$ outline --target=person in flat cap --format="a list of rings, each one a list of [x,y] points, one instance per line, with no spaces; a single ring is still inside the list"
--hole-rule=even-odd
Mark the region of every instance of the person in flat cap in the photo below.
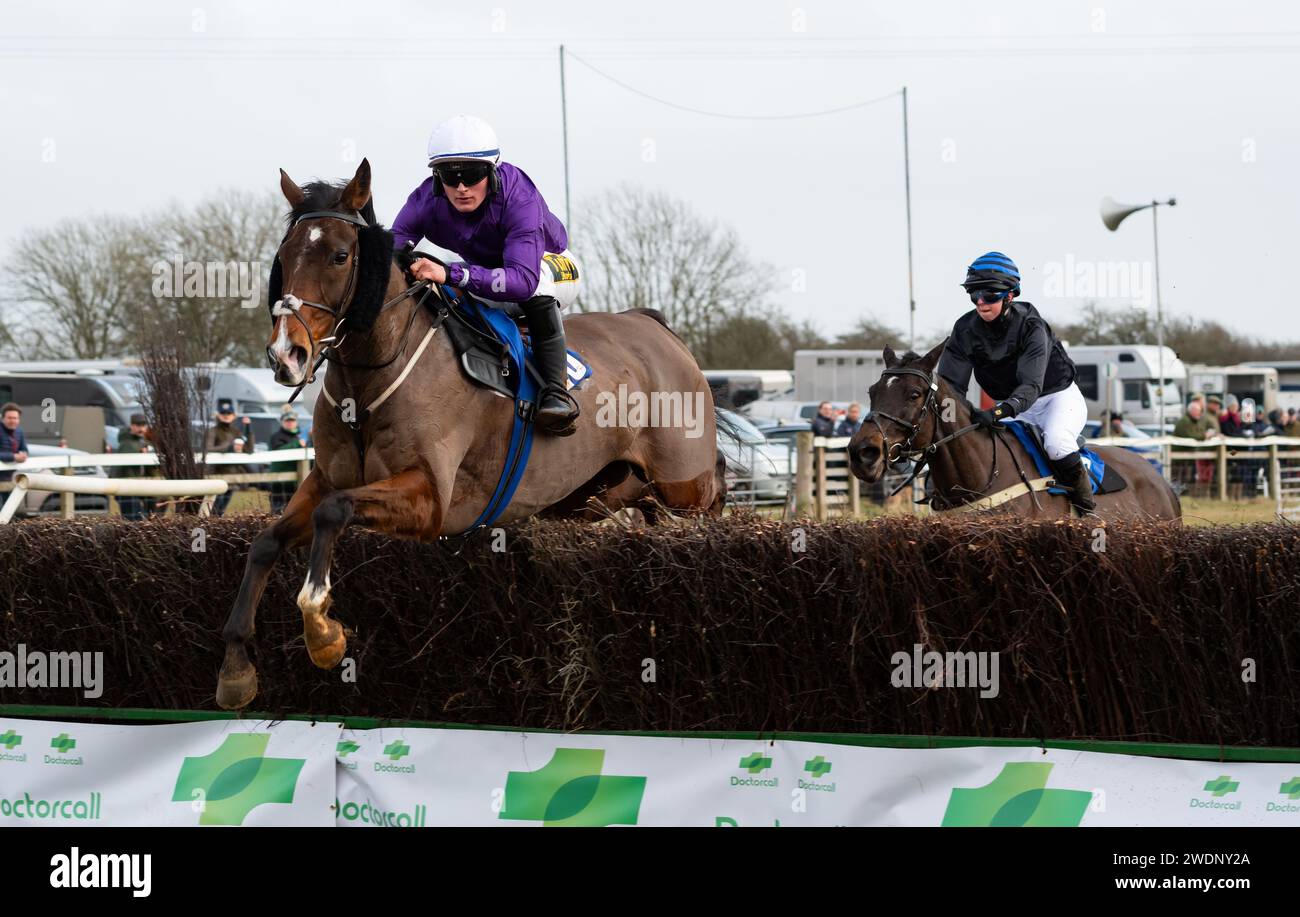
[[[153,448],[148,439],[148,419],[143,413],[135,413],[130,416],[128,430],[119,432],[117,453],[122,454],[140,454],[152,452]],[[131,496],[119,496],[117,501],[122,517],[131,520],[138,520],[146,517],[154,511],[156,502],[154,498]],[[113,477],[130,478],[141,478],[149,475],[150,467],[143,465],[123,465],[112,468]]]
[[[1222,409],[1223,402],[1222,397],[1216,394],[1210,394],[1206,400],[1206,410],[1205,414],[1213,435],[1222,435],[1219,423],[1219,414]]]
[[[234,401],[229,398],[222,398],[217,401],[216,423],[209,428],[205,436],[204,447],[206,453],[229,453],[252,454],[256,449],[250,417],[244,416],[236,423]],[[237,474],[247,473],[249,469],[244,466],[232,465],[209,465],[208,475]],[[213,510],[214,514],[221,516],[232,498],[232,488],[217,496]]]
[[[280,427],[270,437],[268,448],[272,451],[304,448],[306,441],[299,428],[299,418],[291,404],[285,404],[280,413]],[[289,481],[276,481],[269,484],[272,514],[281,514],[297,487],[297,483]],[[297,462],[289,461],[271,463],[269,470],[273,472],[296,472]]]

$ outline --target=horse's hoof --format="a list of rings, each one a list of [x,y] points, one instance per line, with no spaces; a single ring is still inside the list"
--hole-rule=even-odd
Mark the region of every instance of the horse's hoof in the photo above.
[[[340,663],[346,650],[347,642],[343,627],[333,619],[323,618],[324,626],[319,628],[319,634],[307,636],[307,646],[309,654],[314,664],[323,669],[332,669]]]
[[[256,670],[251,666],[233,675],[228,675],[223,668],[220,675],[216,696],[217,703],[222,709],[237,710],[246,707],[256,696],[258,688]]]

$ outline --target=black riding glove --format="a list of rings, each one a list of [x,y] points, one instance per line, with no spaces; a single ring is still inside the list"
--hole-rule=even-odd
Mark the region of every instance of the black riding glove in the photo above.
[[[395,249],[393,255],[396,262],[410,281],[410,269],[415,260],[423,258],[446,267],[445,263],[431,254],[414,250],[414,243],[409,243],[401,249]]]
[[[991,409],[974,411],[972,415],[973,421],[984,429],[993,430],[999,429],[1001,418],[1015,417],[1015,410],[1006,402],[999,402]]]

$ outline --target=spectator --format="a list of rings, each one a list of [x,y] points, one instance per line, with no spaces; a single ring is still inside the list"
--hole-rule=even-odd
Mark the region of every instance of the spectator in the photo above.
[[[286,404],[280,414],[280,428],[270,437],[269,446],[270,451],[301,448],[305,446],[305,440],[298,428],[298,416],[291,406]],[[278,481],[270,483],[271,509],[273,514],[281,514],[298,486],[295,482]],[[296,472],[297,462],[275,462],[268,467],[271,472]]]
[[[1172,436],[1204,441],[1210,436],[1211,427],[1203,412],[1203,401],[1194,397],[1187,405],[1185,414],[1177,421]],[[1193,496],[1203,496],[1212,480],[1214,462],[1210,460],[1195,459]],[[1181,466],[1179,475],[1185,483],[1190,483],[1183,472],[1187,464],[1184,460],[1174,467]]]
[[[822,401],[819,406],[817,415],[812,419],[811,428],[815,437],[831,437],[835,435],[835,422],[833,409],[830,401]]]
[[[1211,394],[1206,401],[1206,416],[1215,435],[1223,434],[1220,427],[1219,416],[1222,410],[1222,399],[1219,395]]]
[[[240,425],[236,427],[233,401],[229,399],[219,399],[216,422],[206,433],[204,443],[205,452],[250,454],[254,452],[255,443],[250,419],[246,416],[241,419]],[[246,473],[248,469],[243,466],[231,465],[213,466],[209,465],[208,475],[235,474]],[[223,514],[232,496],[232,492],[229,488],[225,493],[217,496],[213,512],[219,516]]]
[[[1127,437],[1128,434],[1124,428],[1123,417],[1121,413],[1116,412],[1111,415],[1109,423],[1109,435],[1113,437]]]
[[[146,416],[137,412],[130,417],[129,431],[119,432],[118,454],[142,454],[152,452],[153,448],[147,439],[148,425]],[[120,496],[117,500],[123,518],[133,520],[144,518],[153,512],[155,507],[155,500],[151,498],[130,496]],[[142,478],[147,476],[147,466],[139,465],[113,466],[113,476],[123,478]]]
[[[1222,435],[1226,437],[1238,437],[1242,435],[1242,429],[1238,399],[1232,395],[1227,395],[1224,401],[1223,409],[1218,418]]]
[[[861,408],[860,403],[854,402],[848,406],[845,418],[836,426],[835,435],[841,437],[851,437],[857,433],[863,423],[860,418]]]
[[[1300,415],[1294,407],[1287,410],[1287,421],[1284,427],[1284,435],[1291,437],[1300,437]]]
[[[20,464],[28,459],[28,446],[24,433],[19,426],[21,421],[21,408],[12,401],[0,407],[0,462],[10,462]],[[2,471],[0,475],[0,481],[10,481],[13,477],[13,471]]]
[[[1283,435],[1285,424],[1283,412],[1281,409],[1275,408],[1267,414],[1267,424],[1256,435],[1265,436],[1272,436]]]

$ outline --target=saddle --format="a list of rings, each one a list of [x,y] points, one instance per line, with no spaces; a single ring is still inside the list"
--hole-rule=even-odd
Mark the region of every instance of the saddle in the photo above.
[[[522,311],[516,307],[513,315],[504,309],[490,307],[462,291],[444,285],[439,288],[439,301],[433,308],[447,310],[443,324],[463,372],[470,380],[500,396],[511,399],[515,407],[505,459],[497,485],[486,506],[467,531],[472,531],[491,525],[507,508],[527,468],[534,434],[533,418],[539,393],[544,383],[532,362],[530,346],[517,324]],[[568,353],[568,387],[573,388],[591,375],[591,368],[571,349]]]
[[[1094,495],[1113,493],[1126,489],[1128,483],[1113,467],[1106,464],[1100,455],[1087,448],[1085,437],[1079,436],[1077,440],[1084,464],[1088,471]],[[1032,422],[1017,420],[1004,420],[1002,424],[1013,433],[1032,458],[1040,476],[1047,477],[1053,474],[1044,442],[1042,429]],[[1065,487],[1048,487],[1048,493],[1066,495],[1069,491]]]
[[[443,285],[442,292],[451,309],[444,325],[463,372],[471,381],[503,397],[520,398],[521,355],[523,370],[539,388],[543,382],[533,362],[530,342],[521,329],[523,311],[515,303],[503,308],[490,307],[464,292]],[[574,350],[568,350],[568,388],[573,389],[591,375],[590,366]]]

